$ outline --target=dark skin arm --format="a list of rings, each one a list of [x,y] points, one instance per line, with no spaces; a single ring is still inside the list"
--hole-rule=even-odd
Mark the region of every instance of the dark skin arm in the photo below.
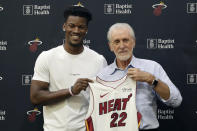
[[[36,80],[32,80],[30,91],[30,98],[32,103],[36,105],[40,104],[41,105],[49,105],[54,104],[58,102],[60,102],[70,97],[72,97],[71,96],[68,89],[64,89],[56,91],[51,92],[50,90],[49,92],[49,83],[41,81]],[[93,82],[92,80],[85,78],[79,78],[75,83],[72,89],[72,93],[75,95],[79,94],[81,91],[82,90],[86,90],[86,89],[88,86],[88,82]]]

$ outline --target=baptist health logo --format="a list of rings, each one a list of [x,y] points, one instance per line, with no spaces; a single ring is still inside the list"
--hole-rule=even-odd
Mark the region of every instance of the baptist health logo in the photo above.
[[[50,13],[50,5],[45,5],[41,6],[37,5],[23,5],[23,15],[49,15]]]
[[[89,48],[91,44],[91,40],[89,39],[84,39],[83,41],[83,45]],[[65,39],[63,39],[63,44],[65,44]]]
[[[157,118],[161,120],[167,120],[174,119],[174,109],[170,110],[172,109],[165,109],[167,110],[162,109],[158,109],[157,112]]]
[[[174,47],[175,40],[173,39],[165,39],[167,40],[161,39],[155,39],[149,38],[151,39],[147,39],[147,48],[150,49],[173,49]]]
[[[197,84],[197,74],[187,74],[187,84]]]
[[[8,42],[3,40],[0,40],[0,51],[6,51],[7,49]]]
[[[6,118],[6,111],[5,110],[1,110],[0,108],[0,121],[4,121]]]
[[[32,75],[22,75],[22,84],[23,86],[30,85],[31,85]]]
[[[2,78],[4,77],[0,76],[0,81],[4,79]]]
[[[132,4],[127,4],[129,3],[125,4],[104,4],[104,14],[131,14],[132,6]]]
[[[84,46],[88,47],[89,49],[91,42],[89,39],[84,39],[83,42]]]
[[[187,13],[197,13],[197,3],[187,3]]]
[[[0,12],[3,11],[3,8],[0,4]]]

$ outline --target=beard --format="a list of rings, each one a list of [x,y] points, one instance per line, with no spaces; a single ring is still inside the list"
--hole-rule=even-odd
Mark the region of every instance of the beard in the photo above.
[[[122,61],[126,61],[131,58],[132,54],[132,51],[128,51],[125,55],[122,55],[118,53],[115,53],[117,59],[121,60]]]
[[[122,61],[126,61],[132,56],[128,54],[129,55],[120,56],[122,55],[116,55],[117,59],[121,60]]]

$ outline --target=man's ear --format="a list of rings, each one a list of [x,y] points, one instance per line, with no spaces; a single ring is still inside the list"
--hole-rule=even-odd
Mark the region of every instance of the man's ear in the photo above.
[[[134,43],[133,48],[135,48],[136,44],[136,40],[134,40]]]
[[[62,29],[64,30],[62,31],[66,31],[66,26],[64,22]]]
[[[108,44],[111,52],[112,51],[113,53],[113,47],[111,43],[109,41]]]

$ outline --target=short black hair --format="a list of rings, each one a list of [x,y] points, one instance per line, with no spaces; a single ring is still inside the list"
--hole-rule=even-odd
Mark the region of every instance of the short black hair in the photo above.
[[[80,6],[69,6],[64,12],[65,23],[70,15],[72,16],[76,16],[85,17],[87,20],[87,26],[90,20],[91,22],[92,18],[92,15],[88,9],[84,7]]]

